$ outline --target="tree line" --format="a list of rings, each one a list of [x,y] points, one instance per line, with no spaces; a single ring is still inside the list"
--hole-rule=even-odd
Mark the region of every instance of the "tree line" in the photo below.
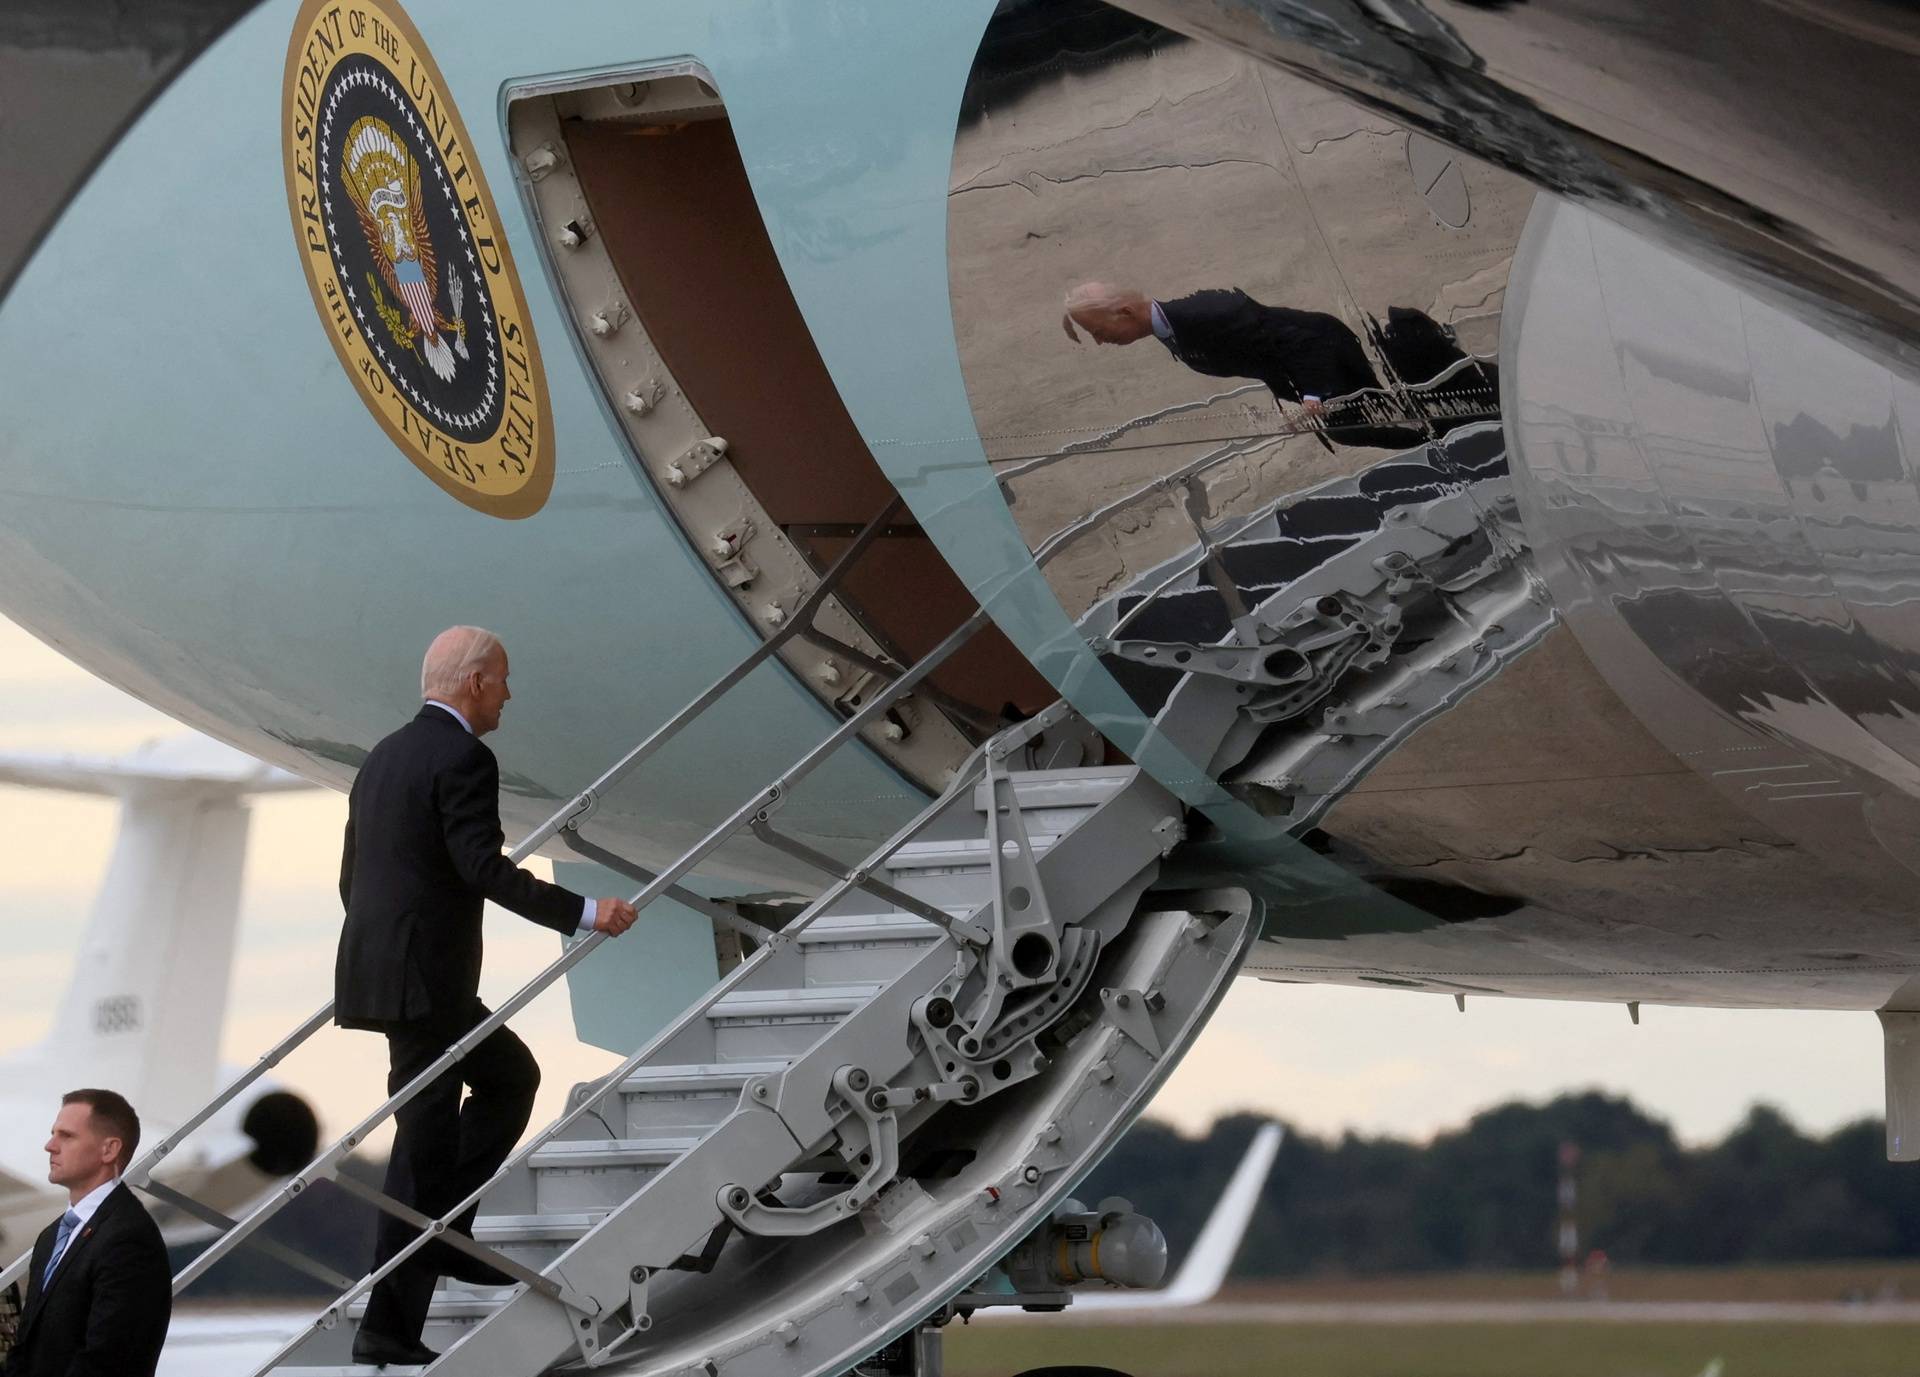
[[[1887,1162],[1881,1121],[1864,1119],[1823,1137],[1806,1136],[1773,1107],[1757,1106],[1722,1141],[1699,1148],[1680,1145],[1669,1126],[1621,1098],[1587,1093],[1492,1108],[1425,1143],[1353,1134],[1324,1138],[1289,1128],[1234,1268],[1236,1277],[1549,1268],[1557,1265],[1559,1151],[1565,1141],[1579,1146],[1577,1215],[1582,1249],[1603,1249],[1613,1264],[1722,1264],[1920,1255],[1920,1165]],[[1177,1259],[1191,1244],[1263,1119],[1242,1115],[1221,1119],[1205,1137],[1190,1138],[1153,1119],[1137,1124],[1075,1194],[1089,1204],[1107,1195],[1124,1196],[1162,1225]],[[371,1255],[371,1208],[328,1183],[319,1183],[270,1223],[270,1235],[357,1277]],[[292,1294],[319,1289],[305,1277],[243,1249],[211,1271],[196,1294]],[[348,1169],[377,1184],[384,1164],[355,1162]]]
[[[1544,1268],[1557,1265],[1559,1145],[1570,1141],[1581,1150],[1575,1174],[1581,1249],[1603,1249],[1612,1263],[1700,1265],[1920,1255],[1920,1164],[1887,1162],[1882,1122],[1862,1119],[1823,1137],[1806,1136],[1771,1106],[1757,1105],[1723,1140],[1703,1147],[1684,1147],[1668,1125],[1623,1099],[1594,1092],[1492,1108],[1426,1143],[1350,1133],[1331,1139],[1289,1129],[1236,1263],[1237,1276]],[[1082,1188],[1081,1199],[1120,1194],[1161,1223],[1178,1258],[1194,1237],[1262,1120],[1237,1115],[1217,1122],[1205,1138],[1186,1138],[1162,1122],[1144,1121],[1131,1131]]]

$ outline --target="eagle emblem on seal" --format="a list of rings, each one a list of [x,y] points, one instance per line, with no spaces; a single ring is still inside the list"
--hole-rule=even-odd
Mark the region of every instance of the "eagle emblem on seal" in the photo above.
[[[442,382],[452,381],[460,360],[468,359],[463,287],[459,275],[449,263],[444,282],[450,311],[442,315],[437,301],[437,260],[422,199],[420,167],[410,148],[384,120],[370,114],[355,121],[348,131],[341,159],[341,182],[352,203],[379,275],[367,274],[377,313],[396,347],[416,353]],[[381,289],[381,285],[403,304],[396,307]]]

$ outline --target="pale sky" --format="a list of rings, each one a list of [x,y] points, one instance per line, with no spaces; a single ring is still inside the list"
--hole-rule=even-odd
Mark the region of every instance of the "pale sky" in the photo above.
[[[1870,1014],[1647,1009],[1637,1029],[1622,1006],[1471,998],[1463,1016],[1446,996],[1241,981],[1154,1104],[1150,1113],[1197,1132],[1221,1114],[1248,1109],[1280,1116],[1307,1130],[1426,1137],[1497,1103],[1593,1087],[1630,1096],[1694,1143],[1719,1137],[1758,1099],[1777,1104],[1808,1132],[1882,1112],[1878,1025]],[[250,1060],[328,998],[340,914],[334,891],[345,797],[321,789],[256,802],[224,1054],[236,1064]],[[5,951],[0,1052],[42,1039],[66,981],[112,843],[113,803],[0,786],[0,951]],[[20,629],[0,618],[0,749],[109,753],[182,729],[170,719],[88,675]],[[384,1075],[384,1049],[376,1035],[332,1030],[284,1068],[284,1079],[317,1105],[325,1128],[340,1131],[375,1103]],[[545,1067],[542,1110],[550,1112],[571,1082],[604,1071],[613,1058],[573,1042],[563,994],[555,992],[514,1023]],[[502,996],[557,954],[554,935],[503,913],[489,916],[486,995]]]

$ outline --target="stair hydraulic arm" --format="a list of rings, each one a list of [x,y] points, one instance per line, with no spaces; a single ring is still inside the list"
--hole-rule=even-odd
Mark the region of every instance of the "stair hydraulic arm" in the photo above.
[[[955,944],[937,941],[833,1030],[780,1070],[748,1076],[737,1099],[698,1146],[618,1204],[565,1251],[556,1265],[584,1292],[618,1299],[596,1335],[571,1349],[593,1364],[615,1349],[647,1372],[763,1373],[786,1352],[802,1375],[848,1370],[855,1345],[876,1346],[989,1264],[999,1221],[1027,1233],[1034,1208],[1084,1164],[1108,1131],[1088,1123],[1082,1108],[1119,1120],[1165,1071],[1244,950],[1250,910],[1216,916],[1210,903],[1202,911],[1147,914],[1137,940],[1101,973],[1114,995],[1101,1006],[1079,1001],[1073,1044],[1048,1053],[1053,1109],[1015,1100],[1002,1141],[978,1138],[981,1154],[1006,1152],[965,1188],[950,1191],[899,1174],[910,1132],[923,1131],[940,1100],[979,1100],[1014,1082],[1000,1081],[967,1094],[947,1085],[917,1085],[935,1050],[904,1031],[916,1002],[954,969]],[[726,1272],[739,1323],[672,1300],[648,1317],[645,1283],[725,1219],[756,1239],[745,1254],[754,1270]],[[544,1321],[524,1296],[493,1315],[449,1353],[449,1371],[468,1377],[490,1372],[491,1347]],[[1154,854],[1139,844],[1165,800],[1136,774],[1139,796],[1122,802],[1127,874]],[[1125,886],[1072,911],[1071,936],[1097,937],[1107,903],[1136,915],[1139,890]],[[828,1278],[815,1285],[809,1254],[784,1251],[817,1236]],[[560,1362],[566,1339],[547,1322],[542,1363]],[[1084,835],[1083,858],[1109,853],[1106,829]],[[958,1120],[958,1143],[974,1147],[980,1120]],[[681,1054],[671,1035],[655,1042],[670,1063]],[[653,1336],[643,1354],[624,1346],[643,1333]],[[769,1281],[764,1298],[746,1279]],[[1047,872],[1070,893],[1073,879]],[[768,1198],[770,1187],[794,1204]]]
[[[1005,769],[1004,750],[990,751],[986,765],[988,861],[992,885],[992,943],[981,956],[983,988],[969,1027],[970,1046],[983,1046],[1012,992],[1050,981],[1058,972],[1061,935],[1054,923],[1015,788]]]
[[[886,1086],[875,1086],[866,1070],[848,1064],[835,1069],[831,1084],[836,1097],[865,1125],[871,1161],[859,1179],[848,1189],[804,1207],[770,1206],[756,1199],[752,1191],[740,1184],[728,1184],[720,1189],[717,1200],[723,1214],[744,1232],[759,1236],[798,1237],[812,1234],[860,1211],[897,1173],[899,1165],[899,1125]]]

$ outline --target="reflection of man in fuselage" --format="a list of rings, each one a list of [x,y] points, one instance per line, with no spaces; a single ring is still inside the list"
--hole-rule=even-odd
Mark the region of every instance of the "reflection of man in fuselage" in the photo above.
[[[1295,403],[1324,427],[1324,436],[1339,444],[1404,450],[1420,445],[1425,437],[1413,428],[1327,424],[1327,401],[1382,386],[1356,335],[1334,315],[1262,304],[1238,289],[1207,289],[1167,302],[1153,299],[1134,289],[1089,281],[1067,291],[1064,329],[1077,342],[1076,324],[1099,344],[1127,345],[1150,336],[1159,340],[1179,362],[1208,376],[1252,378],[1264,384],[1280,401]]]

